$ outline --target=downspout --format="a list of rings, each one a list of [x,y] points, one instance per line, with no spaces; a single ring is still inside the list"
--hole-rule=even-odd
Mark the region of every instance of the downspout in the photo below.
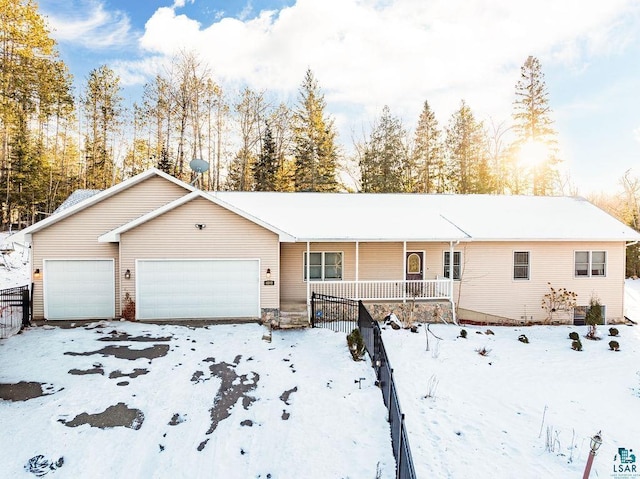
[[[307,313],[309,322],[311,323],[311,293],[310,280],[311,282],[310,275],[310,243],[308,240],[306,243],[306,270],[307,290],[306,294],[307,300]]]
[[[456,306],[453,298],[454,294],[454,276],[453,272],[454,260],[454,246],[458,245],[460,241],[455,241],[455,245],[453,241],[450,241],[449,271],[450,287],[450,295],[449,299],[451,303],[452,313],[452,319],[454,324],[458,325],[456,314]]]
[[[359,241],[356,241],[355,245],[356,251],[355,250],[356,255],[355,262],[355,273],[356,289],[355,291],[357,300],[360,300],[359,276]]]
[[[407,259],[406,261],[407,253],[407,246],[406,241],[407,240],[403,241],[403,257],[402,261],[403,267],[403,283],[406,286],[406,267]],[[402,288],[403,292],[403,303],[406,303],[406,287],[404,287]]]

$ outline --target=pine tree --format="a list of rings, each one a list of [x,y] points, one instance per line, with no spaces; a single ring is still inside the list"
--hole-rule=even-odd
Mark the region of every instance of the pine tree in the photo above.
[[[513,116],[514,122],[514,129],[517,137],[514,147],[520,152],[532,147],[537,151],[528,154],[543,157],[530,159],[531,165],[520,165],[516,174],[528,174],[531,178],[532,183],[531,190],[534,195],[548,195],[556,193],[559,180],[557,168],[559,161],[557,157],[557,134],[552,125],[551,112],[544,76],[539,60],[533,56],[529,56],[521,68],[520,78],[516,86]]]
[[[490,169],[482,122],[477,122],[471,108],[462,100],[460,109],[453,114],[446,132],[447,166],[447,181],[449,191],[453,193],[468,194],[491,193],[495,191],[494,179]]]
[[[87,129],[85,136],[85,153],[87,161],[86,170],[87,188],[108,188],[114,184],[115,176],[115,161],[110,141],[121,123],[121,116],[123,112],[120,79],[114,71],[105,64],[90,72],[84,94],[81,99],[85,114]]]
[[[167,152],[166,148],[162,147],[159,160],[157,164],[157,168],[164,172],[164,173],[171,174],[172,170],[173,170],[173,166],[169,158],[168,152]]]
[[[414,148],[412,156],[415,169],[415,187],[413,191],[423,193],[440,193],[444,191],[444,169],[443,150],[441,140],[441,131],[434,113],[430,107],[428,101],[425,101],[415,132]]]
[[[406,133],[399,118],[392,116],[388,106],[384,106],[381,116],[374,126],[369,139],[364,148],[364,152],[360,161],[360,167],[362,192],[400,192],[407,191],[408,176],[406,167],[408,157],[405,142]]]
[[[255,191],[275,191],[276,187],[276,178],[278,166],[276,155],[276,147],[269,124],[267,122],[262,141],[262,151],[257,161],[253,166],[253,172],[255,183]]]
[[[336,178],[337,159],[338,155],[335,140],[336,134],[334,128],[333,121],[325,115],[326,104],[324,98],[310,69],[308,69],[300,89],[298,105],[294,112],[293,121],[295,168],[295,191],[307,191],[330,192],[337,191],[338,185]]]

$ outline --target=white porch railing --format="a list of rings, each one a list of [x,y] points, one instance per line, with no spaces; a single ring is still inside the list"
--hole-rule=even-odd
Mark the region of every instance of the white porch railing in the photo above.
[[[452,297],[451,292],[451,281],[447,279],[436,279],[438,280],[406,281],[399,280],[377,281],[311,281],[310,286],[311,293],[314,293],[358,300],[417,300],[444,299],[448,300]]]

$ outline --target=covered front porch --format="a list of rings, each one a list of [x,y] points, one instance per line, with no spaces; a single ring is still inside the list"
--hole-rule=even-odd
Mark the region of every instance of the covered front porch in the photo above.
[[[308,241],[281,245],[282,284],[281,291],[281,311],[286,311],[285,305],[305,303],[307,316],[311,314],[311,294],[318,294],[363,301],[369,303],[408,303],[449,302],[454,312],[454,279],[459,277],[461,252],[456,249],[458,241],[383,241],[317,242]]]

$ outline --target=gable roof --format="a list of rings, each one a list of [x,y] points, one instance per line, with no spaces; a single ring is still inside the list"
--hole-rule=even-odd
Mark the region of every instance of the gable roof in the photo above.
[[[497,195],[395,194],[218,192],[212,194],[228,203],[285,231],[300,241],[341,241],[345,240],[376,241],[468,241],[472,240],[503,241],[640,241],[640,234],[584,199],[577,197],[510,196]]]
[[[278,235],[281,241],[288,242],[295,240],[283,231],[273,226],[266,223],[261,219],[252,216],[230,204],[225,203],[221,200],[210,195],[205,192],[196,189],[190,193],[175,200],[159,208],[141,216],[102,235],[98,239],[99,242],[120,242],[120,235],[137,227],[138,226],[189,202],[197,198],[202,198],[235,213],[244,218],[257,224]]]
[[[54,214],[10,236],[7,240],[21,243],[29,240],[30,235],[47,227],[82,210],[135,185],[144,181],[153,176],[159,176],[184,188],[188,191],[194,191],[196,188],[156,168],[152,168],[141,173],[107,189],[97,192],[94,190],[80,190],[86,193],[78,195],[83,197],[70,200],[74,195],[73,193],[63,204],[67,203],[68,207],[65,208],[59,207]],[[92,192],[95,194],[89,194],[86,192]]]

